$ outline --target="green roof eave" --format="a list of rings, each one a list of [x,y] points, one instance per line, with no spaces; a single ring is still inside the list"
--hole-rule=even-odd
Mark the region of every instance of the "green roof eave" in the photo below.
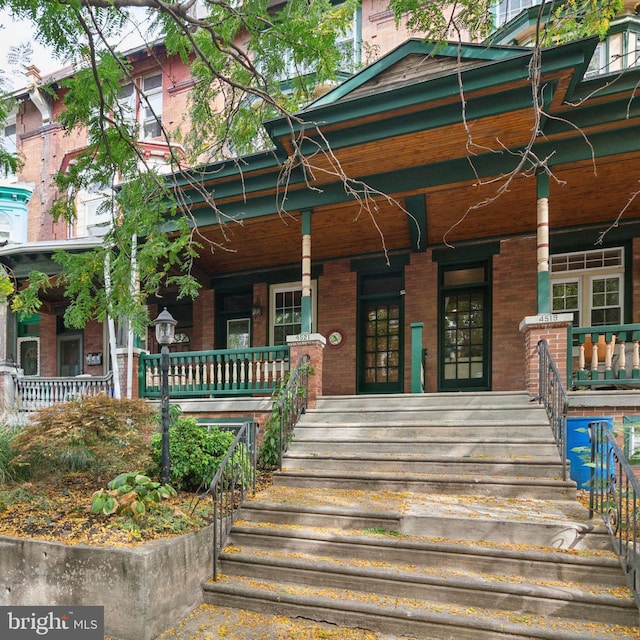
[[[530,49],[510,48],[511,56],[500,60],[487,62],[444,75],[359,97],[326,104],[317,105],[300,114],[304,121],[322,123],[324,127],[378,115],[382,116],[386,112],[432,101],[460,96],[460,76],[467,95],[479,90],[501,87],[507,83],[527,79],[529,75],[529,62],[533,53]],[[542,53],[543,73],[547,74],[571,68],[575,69],[570,87],[572,92],[583,76],[597,43],[594,38],[546,49]],[[274,141],[290,134],[290,124],[284,117],[265,122],[265,126]],[[500,104],[495,104],[496,113],[501,111]]]
[[[427,56],[436,55],[442,57],[465,60],[476,60],[480,62],[488,62],[500,60],[512,56],[516,48],[499,46],[493,47],[470,43],[428,43],[423,40],[412,38],[353,76],[317,100],[308,105],[306,109],[313,109],[317,107],[335,103],[366,83],[410,54],[417,54]]]
[[[198,168],[185,170],[179,173],[172,174],[170,178],[172,182],[171,186],[176,189],[185,189],[197,184],[200,189],[204,185],[218,181],[232,179],[243,179],[244,174],[267,172],[280,169],[283,157],[276,147],[268,150],[234,158],[217,161]]]

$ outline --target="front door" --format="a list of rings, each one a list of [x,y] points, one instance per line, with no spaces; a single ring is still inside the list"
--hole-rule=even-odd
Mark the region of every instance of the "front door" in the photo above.
[[[490,390],[490,341],[491,335],[490,324],[491,312],[490,285],[488,275],[489,269],[487,264],[479,264],[466,267],[442,267],[440,275],[439,334],[440,355],[439,360],[439,388],[443,391]]]
[[[359,292],[358,388],[358,393],[401,393],[403,385],[403,364],[402,279],[401,273],[390,275],[364,275],[360,277]]]

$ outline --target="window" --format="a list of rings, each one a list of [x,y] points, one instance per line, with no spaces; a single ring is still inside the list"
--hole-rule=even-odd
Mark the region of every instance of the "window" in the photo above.
[[[4,131],[3,147],[6,152],[12,154],[17,154],[17,131],[15,122],[6,124]],[[15,174],[11,172],[0,172],[2,177],[6,179],[15,178]]]
[[[271,288],[271,344],[275,346],[286,344],[286,336],[301,334],[302,308],[302,289],[301,284],[280,285]],[[315,283],[312,283],[311,297],[312,301],[312,326],[315,325]]]
[[[159,74],[142,79],[142,93],[146,99],[142,99],[141,112],[142,135],[143,139],[160,137],[162,134],[161,126],[162,112],[162,75]]]
[[[22,337],[17,339],[18,347],[18,366],[22,369],[25,376],[35,376],[39,375],[39,337]]]
[[[607,55],[607,46],[606,42],[599,42],[592,58],[585,73],[585,78],[593,77],[608,72]]]
[[[540,4],[540,0],[502,0],[493,6],[493,10],[494,14],[495,26],[499,27],[510,21],[527,8]]]
[[[129,83],[121,87],[118,97],[118,107],[126,122],[138,125],[141,139],[159,138],[162,134],[161,126],[163,97],[162,92],[162,74],[156,74],[136,81],[139,85],[139,96],[133,83]]]
[[[579,326],[597,326],[621,324],[624,320],[623,306],[624,296],[624,249],[615,248],[555,255],[551,257],[551,286],[552,308],[554,313],[574,312],[574,325]]]

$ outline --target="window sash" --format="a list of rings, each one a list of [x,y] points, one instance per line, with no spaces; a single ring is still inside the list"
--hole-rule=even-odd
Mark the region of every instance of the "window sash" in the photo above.
[[[271,287],[270,296],[270,343],[274,346],[286,344],[286,337],[290,335],[296,335],[301,332],[302,310],[302,283],[287,283]],[[315,316],[315,303],[316,297],[315,292],[316,284],[314,280],[311,285],[311,304],[312,308],[311,315],[312,327],[316,325]]]

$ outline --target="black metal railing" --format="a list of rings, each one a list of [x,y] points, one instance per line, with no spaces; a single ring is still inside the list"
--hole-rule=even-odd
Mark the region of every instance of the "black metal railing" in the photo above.
[[[568,398],[556,365],[551,354],[546,340],[541,340],[537,346],[539,358],[539,400],[544,404],[562,462],[562,479],[567,480],[567,416]]]
[[[282,470],[282,458],[287,449],[292,437],[294,428],[300,416],[305,410],[308,404],[308,379],[310,367],[310,359],[308,355],[303,355],[299,359],[294,370],[289,377],[283,389],[279,394],[278,399],[273,409],[272,417],[279,421],[279,444],[278,469]]]
[[[249,492],[255,493],[256,483],[257,453],[256,439],[257,433],[257,424],[248,420],[239,427],[233,443],[221,463],[210,485],[210,492],[213,498],[213,576],[216,580],[217,574],[219,553],[225,545],[230,530],[237,517],[238,509]]]
[[[640,525],[638,521],[638,503],[640,499],[640,484],[617,441],[608,421],[593,421],[588,427],[591,443],[590,500],[590,517],[596,513],[601,516],[609,533],[637,605],[640,607],[638,564]]]

